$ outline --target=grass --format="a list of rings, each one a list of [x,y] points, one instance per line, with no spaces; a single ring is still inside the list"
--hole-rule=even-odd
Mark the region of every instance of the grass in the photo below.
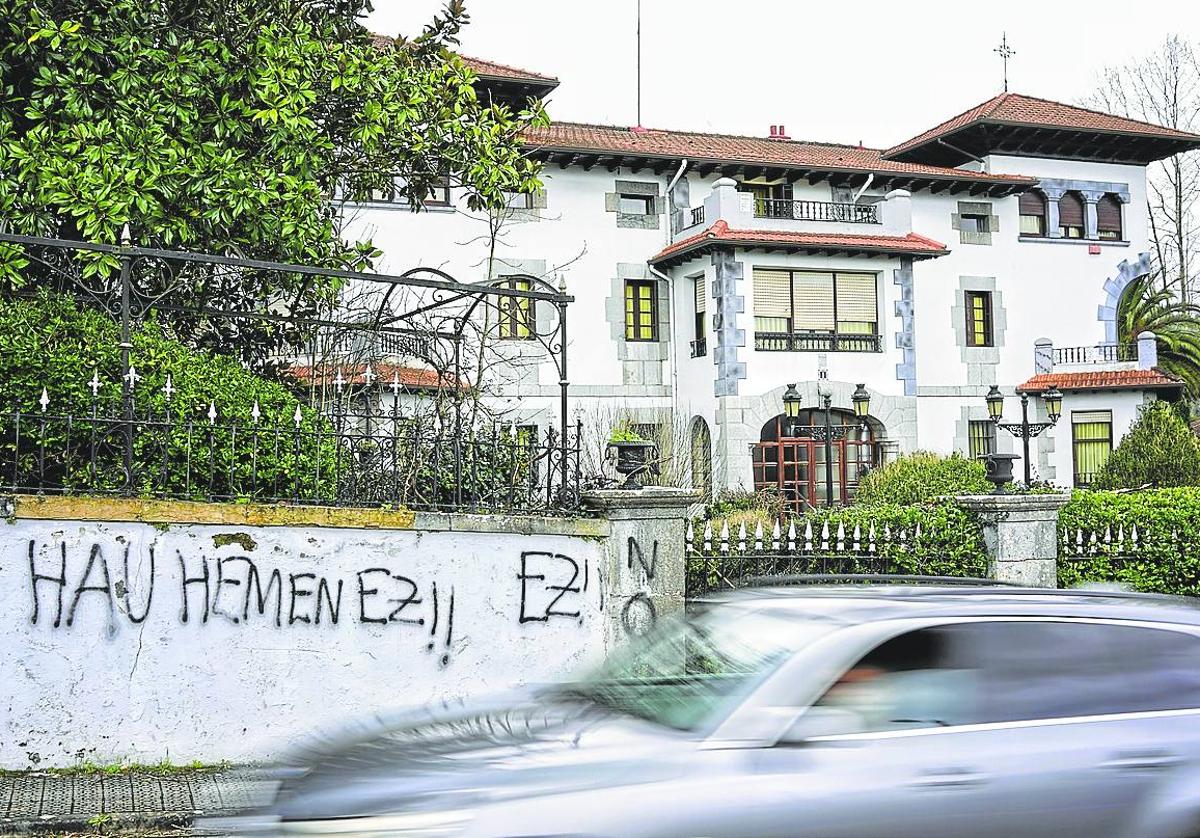
[[[233,765],[227,761],[216,763],[207,763],[197,760],[183,764],[175,764],[166,759],[157,763],[120,762],[99,764],[89,761],[84,761],[74,766],[23,770],[0,769],[0,776],[19,776],[29,774],[44,774],[67,777],[74,776],[112,776],[141,774],[157,776],[167,776],[205,772],[216,772],[230,769]]]

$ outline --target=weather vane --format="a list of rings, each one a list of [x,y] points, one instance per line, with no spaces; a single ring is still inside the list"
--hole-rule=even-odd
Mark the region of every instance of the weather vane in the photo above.
[[[993,50],[1003,58],[1004,92],[1008,92],[1009,87],[1008,82],[1008,62],[1011,57],[1017,53],[1007,43],[1006,31],[1002,36],[1002,44]]]

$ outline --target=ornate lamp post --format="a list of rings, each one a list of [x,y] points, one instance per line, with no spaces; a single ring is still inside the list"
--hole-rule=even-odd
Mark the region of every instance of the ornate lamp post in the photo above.
[[[787,435],[794,435],[795,431],[795,424],[798,419],[800,412],[802,399],[796,388],[796,383],[789,383],[782,397],[785,417],[788,421]]]
[[[1002,423],[1004,397],[996,385],[992,385],[985,398],[990,418],[996,426],[1007,431],[1017,438],[1022,440],[1024,461],[1024,481],[1026,486],[1031,485],[1030,440],[1057,424],[1061,416],[1062,394],[1056,387],[1052,387],[1044,392],[1041,397],[1046,407],[1049,422],[1029,422],[1029,397],[1027,393],[1021,393],[1022,417],[1021,422]]]

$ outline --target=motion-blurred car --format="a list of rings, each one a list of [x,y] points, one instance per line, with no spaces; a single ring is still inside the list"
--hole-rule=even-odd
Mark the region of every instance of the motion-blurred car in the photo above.
[[[704,601],[611,658],[597,673],[579,682],[533,691],[520,700],[437,715],[414,716],[329,746],[290,771],[265,819],[269,834],[388,836],[659,836],[1009,838],[1135,836],[1177,838],[1200,836],[1200,611],[1186,600],[1112,592],[1061,592],[988,586],[796,585],[741,591]]]

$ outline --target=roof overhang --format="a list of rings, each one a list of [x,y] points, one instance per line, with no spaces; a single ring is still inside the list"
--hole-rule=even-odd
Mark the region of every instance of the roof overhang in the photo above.
[[[977,120],[952,131],[925,140],[907,147],[899,146],[884,153],[885,158],[902,162],[947,166],[957,166],[988,155],[1052,158],[1123,164],[1142,165],[1200,147],[1200,140],[1122,131],[1064,127],[999,120]]]
[[[691,170],[703,178],[715,174],[740,180],[763,178],[794,183],[805,180],[812,185],[828,181],[832,186],[861,184],[866,176],[873,175],[872,186],[884,190],[905,189],[911,192],[926,191],[938,194],[1002,197],[1027,191],[1037,185],[1037,179],[1009,175],[993,178],[965,171],[961,176],[949,173],[945,174],[888,172],[867,168],[845,168],[809,165],[803,166],[747,160],[706,158],[686,155]],[[599,167],[610,172],[625,168],[634,174],[647,170],[659,175],[678,167],[682,156],[611,150],[562,147],[537,144],[525,146],[528,156],[559,168],[579,167],[586,171]]]
[[[505,104],[515,107],[523,107],[528,99],[543,99],[559,86],[559,81],[534,77],[522,78],[477,73],[475,87],[481,98],[489,97],[493,101],[499,104]]]
[[[715,225],[708,230],[672,244],[647,261],[658,268],[669,268],[720,250],[738,249],[752,252],[756,251],[827,256],[866,257],[908,257],[918,260],[936,258],[950,252],[942,244],[920,236],[896,237],[815,234],[802,233],[784,234],[768,231],[735,231]]]

